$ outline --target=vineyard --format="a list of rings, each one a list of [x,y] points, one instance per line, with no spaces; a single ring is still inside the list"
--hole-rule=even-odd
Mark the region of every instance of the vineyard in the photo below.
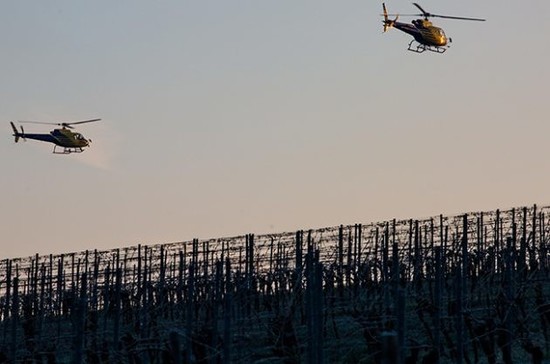
[[[550,355],[550,215],[550,207],[531,206],[507,210],[343,226],[288,233],[255,235],[154,245],[141,245],[107,251],[90,251],[4,260],[0,261],[0,363],[366,363],[546,363]]]

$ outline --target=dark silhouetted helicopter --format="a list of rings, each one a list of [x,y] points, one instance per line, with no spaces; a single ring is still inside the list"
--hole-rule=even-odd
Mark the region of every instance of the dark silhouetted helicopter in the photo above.
[[[61,126],[61,128],[57,128],[47,134],[30,134],[25,132],[21,125],[21,132],[19,132],[13,122],[10,123],[14,132],[15,142],[17,143],[21,137],[23,140],[30,139],[52,143],[54,144],[53,154],[61,154],[80,153],[84,151],[83,147],[88,147],[92,140],[86,138],[81,134],[69,129],[73,129],[72,125],[94,122],[101,120],[102,119],[93,119],[85,121],[53,123],[29,121],[18,121],[22,123],[45,124],[50,125],[56,125]],[[58,147],[62,147],[59,150]]]
[[[399,14],[388,14],[385,4],[383,2],[384,30],[385,33],[389,28],[395,28],[408,34],[415,38],[409,43],[408,50],[418,53],[421,53],[427,50],[437,53],[443,53],[447,50],[452,39],[447,37],[442,29],[433,25],[427,18],[436,17],[450,19],[468,20],[475,21],[485,21],[485,19],[464,17],[460,17],[432,14],[425,11],[418,3],[413,3],[421,12],[421,14],[411,14],[403,16],[422,16],[423,19],[412,20],[412,24],[397,22]],[[390,20],[387,16],[395,16],[395,20]]]

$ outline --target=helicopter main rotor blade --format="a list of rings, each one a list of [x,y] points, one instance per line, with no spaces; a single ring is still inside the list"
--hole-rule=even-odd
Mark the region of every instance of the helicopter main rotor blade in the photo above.
[[[52,125],[60,125],[62,124],[56,123],[47,122],[31,121],[24,121],[18,120],[19,123],[30,123],[35,124]]]
[[[74,129],[73,125],[88,123],[98,121],[102,119],[89,119],[91,120],[87,120],[72,122],[65,122],[58,124],[60,125],[67,128]]]
[[[450,19],[462,20],[479,21],[485,21],[485,19],[478,18],[464,17],[451,16],[434,14],[427,12],[417,3],[413,3],[421,12],[423,14],[417,14],[413,16],[424,16],[426,19],[430,17],[436,17]]]
[[[45,125],[55,125],[64,127],[69,128],[74,128],[70,125],[74,125],[87,123],[94,122],[102,120],[98,118],[97,119],[93,119],[80,121],[72,122],[63,122],[57,123],[49,122],[29,121],[19,121],[17,122],[24,123],[42,124]]]
[[[60,123],[63,125],[75,125],[80,124],[94,122],[102,120],[99,118],[95,119],[85,120],[81,121],[71,122]]]
[[[398,15],[404,17],[426,17],[424,18],[434,17],[452,19],[464,20],[479,21],[486,21],[486,19],[479,18],[461,17],[450,16],[442,15],[428,13],[426,14],[388,14],[388,16],[393,16]]]
[[[431,14],[428,16],[432,17],[436,17],[450,19],[464,20],[477,21],[486,21],[486,19],[477,18],[463,17],[449,16],[443,15]]]
[[[415,16],[413,17],[423,16],[423,14],[403,14],[393,13],[390,13],[386,14],[379,14],[383,16],[386,15],[389,17],[400,16],[407,16],[405,17],[412,16],[410,17]]]
[[[420,10],[422,14],[419,14],[419,16],[424,16],[428,17],[432,15],[431,14],[427,12],[417,3],[413,3],[413,5],[414,5]]]

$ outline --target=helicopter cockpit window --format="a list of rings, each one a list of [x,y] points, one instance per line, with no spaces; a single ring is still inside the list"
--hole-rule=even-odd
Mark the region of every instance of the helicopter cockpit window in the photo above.
[[[77,133],[73,136],[75,136],[75,139],[79,140],[83,139],[82,135],[78,133]]]

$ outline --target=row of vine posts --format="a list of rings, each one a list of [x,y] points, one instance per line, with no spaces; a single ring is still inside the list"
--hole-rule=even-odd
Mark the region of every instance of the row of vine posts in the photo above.
[[[0,363],[334,363],[540,363],[549,356],[550,304],[548,207],[535,206],[443,217],[343,226],[290,233],[258,235],[154,245],[140,245],[107,251],[93,251],[2,260],[0,264]]]

